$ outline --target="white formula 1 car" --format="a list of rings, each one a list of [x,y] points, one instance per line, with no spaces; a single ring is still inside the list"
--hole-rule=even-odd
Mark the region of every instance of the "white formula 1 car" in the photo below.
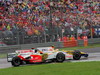
[[[88,57],[88,53],[87,55],[86,53],[75,50],[76,51],[72,50],[74,51],[63,51],[55,50],[51,47],[39,47],[41,48],[36,48],[35,50],[35,48],[24,50],[16,50],[16,52],[14,53],[8,53],[7,56],[7,60],[9,63],[10,61],[13,66],[18,66],[24,64],[22,63],[26,64],[31,63],[46,62],[51,61],[62,62],[66,60],[67,59],[71,59],[78,60],[82,57],[80,56]]]

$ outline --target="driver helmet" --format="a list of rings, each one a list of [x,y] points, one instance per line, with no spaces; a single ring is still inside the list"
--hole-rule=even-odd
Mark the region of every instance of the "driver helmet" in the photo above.
[[[55,46],[53,45],[50,47],[55,48]]]

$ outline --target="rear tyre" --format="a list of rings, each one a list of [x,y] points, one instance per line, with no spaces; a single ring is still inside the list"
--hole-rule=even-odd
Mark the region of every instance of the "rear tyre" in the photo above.
[[[77,50],[76,49],[73,53],[73,59],[75,60],[79,60],[81,57],[81,52]]]
[[[60,63],[64,61],[65,59],[65,55],[61,52],[57,54],[56,58],[56,62],[60,62]]]
[[[16,67],[21,65],[21,63],[22,63],[20,58],[18,57],[14,57],[11,62],[12,66]]]

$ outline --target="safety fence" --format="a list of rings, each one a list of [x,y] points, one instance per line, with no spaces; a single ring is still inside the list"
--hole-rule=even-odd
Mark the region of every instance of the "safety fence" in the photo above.
[[[27,44],[15,45],[11,45],[4,47],[0,47],[0,54],[3,53],[8,53],[16,51],[14,50],[23,49],[27,49],[41,47],[46,47],[54,45],[56,48],[70,47],[79,46],[84,46],[84,40],[79,40],[75,41],[63,42],[55,42],[41,43]],[[88,44],[100,44],[100,38],[96,38],[94,39],[90,39],[88,40]]]

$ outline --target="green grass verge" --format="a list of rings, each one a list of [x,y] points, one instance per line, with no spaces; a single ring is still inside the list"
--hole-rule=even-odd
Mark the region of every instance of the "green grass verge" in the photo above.
[[[64,63],[48,64],[34,65],[23,66],[17,67],[8,68],[4,69],[0,69],[0,75],[100,75],[100,65],[99,67],[100,63],[100,62],[80,62],[74,63],[76,62],[72,63],[74,62],[70,63],[72,62],[66,62]]]

